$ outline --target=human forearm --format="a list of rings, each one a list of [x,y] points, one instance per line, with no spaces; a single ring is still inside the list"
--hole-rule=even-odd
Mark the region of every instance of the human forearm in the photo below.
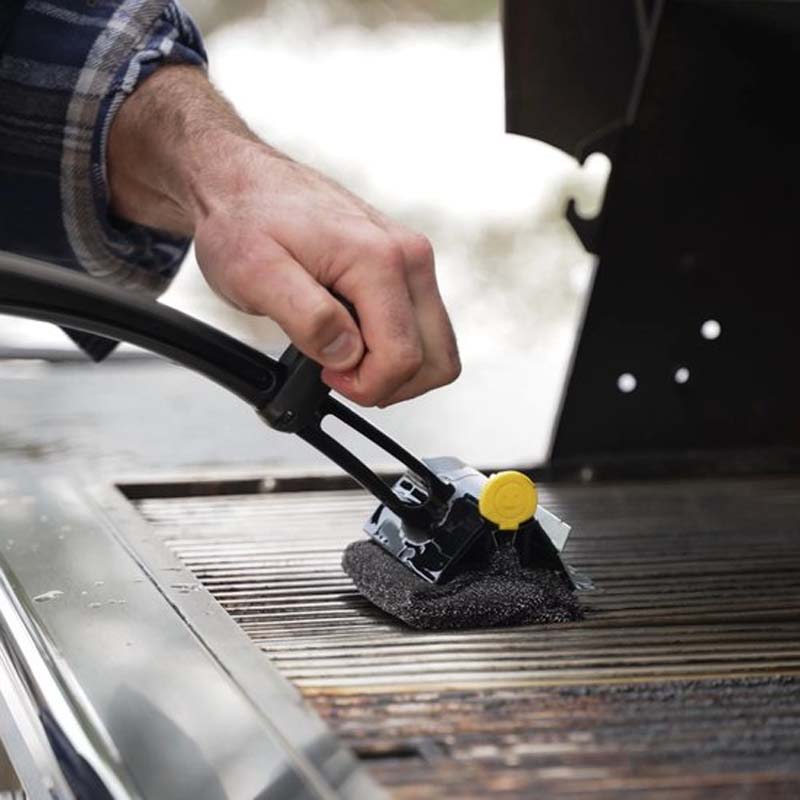
[[[136,223],[184,235],[193,235],[212,185],[221,182],[216,175],[220,170],[219,158],[226,150],[237,147],[240,142],[257,142],[256,138],[231,106],[212,86],[201,69],[177,65],[163,67],[145,82],[120,108],[110,132],[108,148],[108,169],[112,208],[120,217]]]

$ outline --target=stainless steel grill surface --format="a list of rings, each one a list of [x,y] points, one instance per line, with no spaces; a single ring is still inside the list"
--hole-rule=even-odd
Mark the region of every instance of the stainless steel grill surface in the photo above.
[[[798,796],[800,783],[800,479],[762,479],[549,487],[541,489],[542,502],[575,527],[566,552],[567,561],[592,579],[593,588],[581,592],[587,620],[569,625],[448,633],[415,633],[377,611],[357,596],[339,564],[343,547],[357,536],[375,501],[356,490],[299,489],[287,480],[268,493],[138,499],[135,504],[172,549],[260,647],[399,796],[586,796],[731,797],[733,789],[755,792],[741,797]]]

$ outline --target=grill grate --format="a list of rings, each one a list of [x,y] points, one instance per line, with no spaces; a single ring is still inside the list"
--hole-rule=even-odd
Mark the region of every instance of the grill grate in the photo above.
[[[689,497],[681,483],[654,490],[650,487],[560,489],[542,492],[543,502],[576,526],[567,549],[567,561],[592,578],[595,589],[581,593],[588,619],[581,624],[456,633],[415,633],[390,619],[358,597],[339,565],[342,550],[358,533],[374,502],[359,491],[307,492],[140,500],[139,508],[168,544],[250,636],[303,689],[372,690],[426,686],[462,687],[613,682],[659,678],[722,677],[760,673],[800,673],[800,540],[792,526],[776,525],[747,501],[748,483],[734,482],[710,486],[702,499]],[[797,484],[769,483],[772,509],[797,499]],[[714,509],[731,504],[739,507],[734,520],[719,519]],[[623,514],[623,508],[644,498],[636,515]]]
[[[566,625],[444,633],[414,633],[365,603],[338,566],[344,546],[356,537],[375,502],[358,491],[281,491],[252,495],[142,498],[136,504],[165,541],[241,626],[400,797],[429,797],[431,781],[443,788],[438,796],[471,797],[482,793],[518,797],[723,797],[737,784],[751,785],[758,797],[797,796],[800,785],[800,680],[800,614],[800,480],[772,479],[549,487],[541,490],[542,502],[575,527],[566,552],[567,561],[591,578],[595,588],[581,592],[587,620]]]

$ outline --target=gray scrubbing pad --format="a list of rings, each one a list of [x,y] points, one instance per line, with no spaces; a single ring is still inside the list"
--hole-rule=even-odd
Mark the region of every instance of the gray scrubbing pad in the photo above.
[[[378,607],[414,628],[426,630],[439,630],[566,622],[583,618],[580,606],[567,579],[558,572],[521,566],[517,552],[513,547],[498,547],[482,570],[472,569],[456,576],[443,585],[426,583],[376,543],[371,541],[357,541],[349,545],[344,552],[342,565],[360,593]]]

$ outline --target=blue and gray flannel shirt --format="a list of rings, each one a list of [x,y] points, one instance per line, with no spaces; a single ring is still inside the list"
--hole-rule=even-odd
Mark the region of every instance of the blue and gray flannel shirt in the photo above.
[[[106,166],[106,138],[116,110],[142,80],[163,63],[206,64],[202,40],[193,22],[175,0],[16,0],[0,0],[20,7],[7,22],[0,60],[0,248],[85,272],[105,281],[156,296],[166,288],[185,256],[190,241],[116,219],[110,211]],[[89,354],[99,360],[111,350],[114,344],[102,338],[70,333]]]

